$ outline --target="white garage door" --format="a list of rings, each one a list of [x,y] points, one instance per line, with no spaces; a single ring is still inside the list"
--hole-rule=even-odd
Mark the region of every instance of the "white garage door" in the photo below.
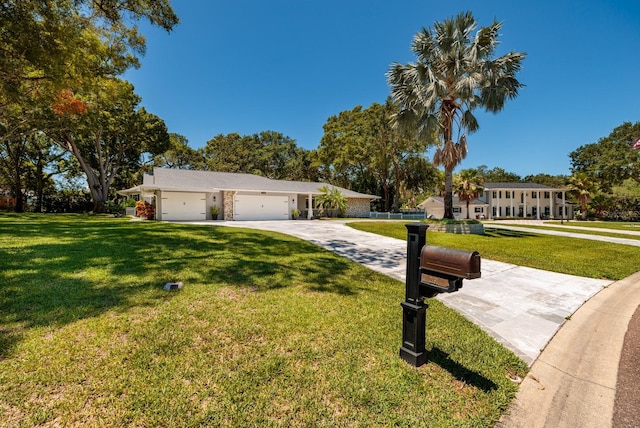
[[[236,195],[234,202],[234,220],[285,220],[289,218],[288,207],[288,196],[250,195]]]
[[[163,192],[162,197],[162,220],[206,220],[206,198],[204,193],[170,192]]]

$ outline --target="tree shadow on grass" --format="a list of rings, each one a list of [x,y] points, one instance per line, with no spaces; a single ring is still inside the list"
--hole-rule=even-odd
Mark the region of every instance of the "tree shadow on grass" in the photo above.
[[[503,238],[508,237],[512,238],[535,237],[541,236],[534,233],[529,232],[512,230],[497,228],[485,227],[484,236],[492,238]]]
[[[347,285],[339,278],[351,268],[350,263],[306,242],[283,235],[238,229],[201,227],[106,220],[85,220],[81,217],[61,218],[43,216],[41,221],[30,219],[4,222],[0,230],[0,283],[0,359],[7,356],[29,328],[47,326],[57,328],[81,319],[98,316],[108,311],[126,311],[132,307],[153,306],[176,296],[161,289],[166,282],[184,280],[186,287],[193,283],[232,285],[264,291],[304,284],[311,290],[350,295],[357,286]]]
[[[489,392],[498,388],[498,387],[493,381],[478,373],[469,369],[468,369],[458,362],[450,358],[449,354],[434,346],[431,350],[427,351],[427,360],[436,364],[449,372],[454,377],[460,381],[478,388],[485,392]]]

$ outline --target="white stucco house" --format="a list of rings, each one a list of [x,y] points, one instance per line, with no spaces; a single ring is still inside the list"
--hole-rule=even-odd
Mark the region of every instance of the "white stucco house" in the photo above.
[[[345,215],[349,217],[369,217],[370,202],[380,197],[355,192],[325,183],[275,180],[256,175],[250,174],[160,168],[155,168],[151,174],[144,174],[143,183],[132,188],[120,191],[120,194],[128,196],[138,195],[139,199],[148,201],[156,206],[156,219],[161,220],[211,220],[211,206],[217,206],[220,214],[217,218],[227,220],[282,220],[291,219],[293,210],[299,210],[302,218],[312,218],[316,196],[322,193],[319,189],[324,186],[338,189],[347,197],[347,209]]]
[[[453,211],[455,219],[463,220],[468,218],[473,219],[482,219],[487,218],[489,210],[489,205],[481,200],[477,199],[469,202],[469,215],[467,218],[467,205],[466,201],[460,201],[457,195],[453,195]],[[425,210],[425,217],[430,218],[442,219],[444,216],[444,197],[433,196],[428,198],[419,204],[418,207]]]
[[[574,205],[566,200],[566,189],[551,187],[534,183],[499,183],[484,183],[484,192],[475,200],[470,202],[468,215],[465,201],[461,201],[454,194],[453,203],[454,218],[459,219],[492,219],[498,217],[526,217],[536,219],[546,219],[550,218],[563,219],[573,219]],[[426,217],[444,218],[444,202],[442,197],[430,197],[417,206],[426,210]]]

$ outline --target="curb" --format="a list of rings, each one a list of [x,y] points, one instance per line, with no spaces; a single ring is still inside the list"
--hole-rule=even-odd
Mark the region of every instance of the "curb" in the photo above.
[[[630,321],[640,302],[640,271],[629,277],[611,284],[586,302],[559,330],[535,362],[522,384],[515,400],[506,414],[496,426],[500,428],[523,427],[529,428],[542,427],[570,427],[597,428],[612,427],[618,368],[625,336]]]

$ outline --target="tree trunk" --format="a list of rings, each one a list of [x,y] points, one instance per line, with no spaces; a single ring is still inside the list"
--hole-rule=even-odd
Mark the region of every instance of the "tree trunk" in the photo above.
[[[445,167],[445,183],[444,206],[444,219],[454,219],[453,208],[452,204],[453,190],[452,192],[453,184],[453,180],[452,176],[453,172],[453,168]]]

